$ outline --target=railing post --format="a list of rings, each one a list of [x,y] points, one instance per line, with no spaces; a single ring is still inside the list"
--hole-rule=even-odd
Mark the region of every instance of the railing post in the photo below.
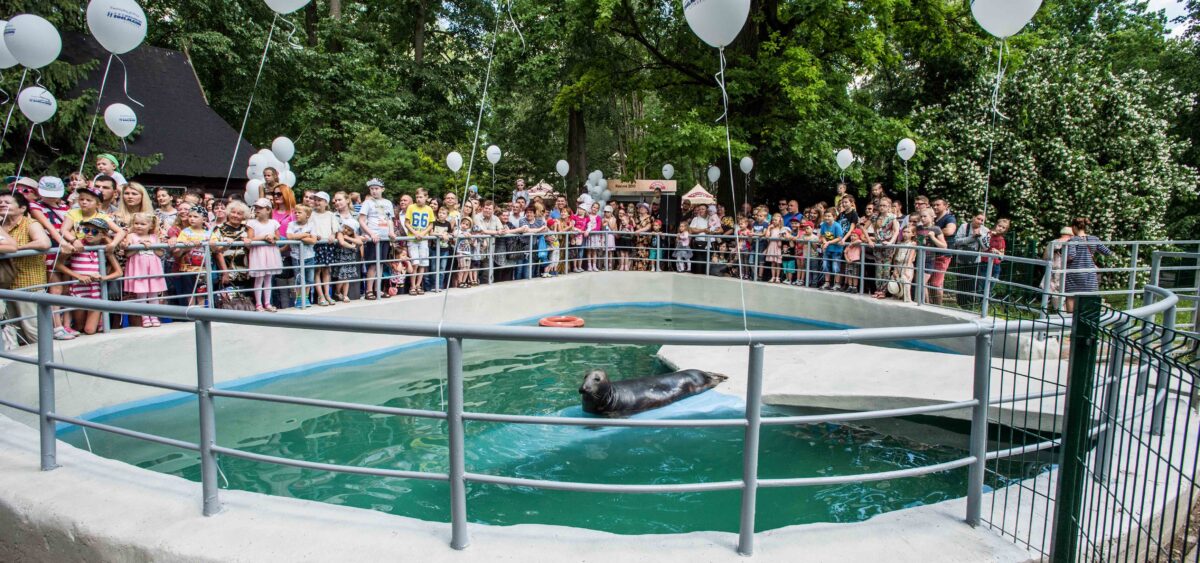
[[[1161,353],[1165,354],[1176,337],[1175,327],[1176,317],[1176,308],[1173,306],[1164,312],[1164,317],[1161,347]],[[1155,403],[1152,413],[1151,424],[1151,435],[1160,436],[1163,428],[1167,401],[1165,397],[1161,403]],[[1171,366],[1158,362],[1158,372],[1156,382],[1156,391],[1166,389],[1169,385],[1169,379],[1171,372]],[[1193,377],[1191,397],[1195,397],[1197,383]]]
[[[533,266],[534,262],[534,237],[532,234],[527,236],[529,239],[527,261],[524,267],[527,276],[523,279],[532,279],[534,270]]]
[[[982,301],[981,306],[981,318],[987,318],[990,306],[990,294],[992,287],[992,276],[991,274],[993,265],[990,258],[986,258],[987,261],[983,263],[982,273],[984,277]]]
[[[56,460],[56,422],[49,417],[55,412],[55,377],[54,370],[46,364],[53,361],[53,328],[52,309],[50,305],[38,303],[37,308],[37,329],[39,412],[39,422],[41,471],[49,471],[58,467]]]
[[[867,263],[867,254],[868,252],[864,245],[860,244],[859,277],[858,292],[861,296],[865,290],[865,271]]]
[[[201,320],[194,323],[196,349],[197,395],[199,408],[201,477],[204,516],[211,516],[220,513],[222,508],[218,492],[218,473],[217,460],[211,448],[215,445],[216,431],[214,400],[210,392],[213,386],[213,368],[211,321]]]
[[[1041,310],[1045,312],[1049,310],[1049,305],[1051,297],[1052,288],[1053,264],[1053,247],[1056,242],[1050,241],[1050,255],[1051,259],[1047,260],[1042,282]]]
[[[917,252],[916,259],[916,274],[915,278],[916,288],[916,294],[915,299],[918,306],[925,304],[925,251],[923,247],[916,247]]]
[[[990,379],[992,344],[992,328],[990,327],[975,336],[973,396],[977,403],[972,409],[972,420],[969,449],[975,460],[969,467],[966,522],[972,526],[978,526],[981,521],[983,487],[985,478],[988,431],[988,412],[990,400]]]
[[[297,283],[299,296],[300,308],[306,308],[309,306],[308,299],[310,288],[307,283],[307,268],[304,262],[303,242],[295,247],[297,257],[296,260],[299,266]]]
[[[466,549],[470,542],[467,526],[463,414],[464,407],[463,388],[462,342],[461,338],[446,338],[447,360],[447,419],[449,447],[449,477],[451,496],[451,521],[452,531],[451,548],[458,550]]]
[[[1132,247],[1130,268],[1127,297],[1127,308],[1130,309],[1134,307],[1135,303],[1135,296],[1138,268],[1137,266],[1139,254],[1139,242],[1134,242]]]
[[[430,241],[431,248],[430,253],[433,256],[430,270],[434,280],[434,292],[442,290],[441,283],[442,273],[440,241],[436,238]]]
[[[1103,483],[1107,481],[1111,475],[1113,457],[1117,447],[1118,422],[1120,418],[1119,410],[1126,350],[1124,339],[1129,320],[1114,327],[1112,331],[1114,335],[1108,351],[1106,370],[1102,377],[1105,392],[1101,408],[1102,412],[1101,424],[1108,426],[1097,435],[1095,455],[1096,466],[1093,473],[1096,481]]]
[[[490,241],[488,255],[488,285],[494,284],[495,251],[496,245],[500,237],[491,236]]]
[[[203,241],[202,246],[205,250],[205,275],[207,276],[205,281],[206,293],[206,307],[212,309],[216,308],[215,299],[215,291],[214,287],[218,278],[214,278],[213,265],[214,260],[212,256],[213,250],[209,241]]]
[[[1083,508],[1086,461],[1090,440],[1088,435],[1091,424],[1091,415],[1088,405],[1094,390],[1095,368],[1101,299],[1097,296],[1079,296],[1073,319],[1066,400],[1059,467],[1060,471],[1056,492],[1050,550],[1051,560],[1057,562],[1075,561],[1078,555],[1081,512]]]
[[[97,250],[98,254],[99,267],[98,274],[101,279],[99,285],[101,296],[101,301],[109,301],[109,289],[108,282],[103,280],[108,273],[106,257],[106,251],[103,247]],[[103,333],[111,332],[111,321],[109,313],[102,313],[101,316]]]
[[[383,289],[382,279],[383,274],[381,256],[382,252],[380,247],[383,237],[379,237],[381,238],[380,242],[374,242],[375,266],[375,271],[376,273],[374,279],[368,280],[368,284],[367,291],[381,293]]]
[[[753,554],[754,542],[758,463],[761,425],[761,415],[764,345],[760,343],[750,345],[745,413],[747,424],[745,432],[743,448],[743,480],[739,540],[737,550],[740,555],[749,556]]]

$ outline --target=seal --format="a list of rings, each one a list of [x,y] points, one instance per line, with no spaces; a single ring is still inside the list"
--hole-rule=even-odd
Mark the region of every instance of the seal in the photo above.
[[[679,400],[712,389],[728,378],[723,375],[692,369],[679,371],[666,374],[612,382],[604,370],[594,369],[586,373],[578,393],[582,394],[582,407],[585,412],[608,417],[622,417],[665,406]]]

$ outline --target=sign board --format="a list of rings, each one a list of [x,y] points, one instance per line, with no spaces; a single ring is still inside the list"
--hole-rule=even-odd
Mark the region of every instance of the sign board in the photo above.
[[[623,182],[609,179],[608,188],[614,196],[654,196],[656,188],[661,189],[662,194],[671,195],[676,194],[677,186],[677,181],[673,180],[655,180],[639,179],[632,182]]]

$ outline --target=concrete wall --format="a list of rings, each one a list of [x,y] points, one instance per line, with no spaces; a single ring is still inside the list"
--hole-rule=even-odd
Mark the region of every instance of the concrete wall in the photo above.
[[[669,302],[741,310],[737,280],[671,273],[661,274],[631,272],[576,275],[451,291],[444,315],[448,322],[503,323],[591,305],[633,302]],[[214,379],[218,383],[238,381],[311,364],[382,351],[421,340],[415,337],[354,334],[344,335],[320,331],[213,324]],[[191,323],[173,323],[160,328],[120,330],[56,344],[56,359],[63,363],[183,385],[195,384],[194,334]],[[761,283],[746,284],[746,307],[752,311],[858,327],[913,326],[966,321],[971,318],[948,310]],[[57,413],[73,416],[101,412],[126,403],[167,396],[163,390],[114,382],[59,371],[56,380]],[[380,319],[436,320],[443,314],[442,294],[428,294],[421,297],[406,296],[371,302],[360,301],[331,307],[278,313]],[[0,398],[32,406],[37,404],[37,379],[35,367],[4,360],[0,363]],[[970,339],[944,339],[935,344],[964,354],[973,350]],[[0,413],[33,426],[35,417],[0,406]],[[33,356],[32,346],[19,351]]]

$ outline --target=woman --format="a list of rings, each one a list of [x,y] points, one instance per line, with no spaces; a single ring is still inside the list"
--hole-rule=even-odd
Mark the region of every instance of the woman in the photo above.
[[[230,246],[230,243],[242,243],[249,244],[252,234],[244,223],[250,212],[249,208],[242,202],[234,201],[227,206],[225,222],[213,231],[211,239],[215,261],[220,274],[218,286],[224,289],[233,288],[244,290],[250,286],[248,254],[246,246]]]
[[[359,246],[351,247],[338,244],[336,248],[331,265],[331,274],[337,281],[334,291],[335,299],[342,302],[349,302],[349,293],[350,281],[361,279],[362,258]],[[351,237],[357,237],[360,233],[361,227],[357,218],[352,211],[351,200],[345,191],[337,191],[333,197],[334,217],[335,225],[338,231],[349,228]]]
[[[51,248],[50,239],[40,223],[28,216],[29,203],[25,195],[15,192],[0,195],[0,225],[12,240],[18,250],[31,250],[44,251]],[[16,271],[16,275],[10,288],[16,290],[35,288],[27,290],[40,292],[45,290],[43,286],[47,283],[47,271],[44,257],[40,255],[11,259]],[[37,305],[33,303],[12,301],[6,304],[7,318],[26,317],[18,323],[26,343],[36,342],[37,336]],[[72,338],[61,326],[55,329],[55,338],[60,339]]]
[[[295,193],[290,186],[282,183],[277,183],[271,192],[272,210],[271,217],[280,225],[278,234],[279,240],[287,240],[287,226],[295,220],[294,210],[296,205]],[[293,290],[286,288],[295,277],[296,271],[295,253],[290,245],[281,247],[284,270],[275,277],[272,284],[280,290],[270,292],[273,300],[272,305],[277,308],[284,308],[290,306]]]
[[[160,237],[167,238],[167,230],[176,224],[178,215],[178,211],[175,206],[174,199],[171,194],[166,188],[161,187],[156,189],[154,196],[157,207],[155,213],[158,217]]]
[[[1099,290],[1099,274],[1095,271],[1097,267],[1094,257],[1095,253],[1099,252],[1104,255],[1112,255],[1112,251],[1100,243],[1100,239],[1087,233],[1090,223],[1087,218],[1077,217],[1072,221],[1072,229],[1074,236],[1068,241],[1065,251],[1067,269],[1065,290],[1068,295],[1066,303],[1066,312],[1073,313],[1075,297],[1071,294],[1083,292],[1095,292]]]
[[[639,234],[636,241],[637,249],[635,268],[638,271],[645,271],[650,269],[648,260],[649,256],[649,248],[651,240],[649,234],[653,226],[653,221],[650,215],[650,208],[649,204],[642,202],[637,205],[638,214],[635,225],[635,231]]]

